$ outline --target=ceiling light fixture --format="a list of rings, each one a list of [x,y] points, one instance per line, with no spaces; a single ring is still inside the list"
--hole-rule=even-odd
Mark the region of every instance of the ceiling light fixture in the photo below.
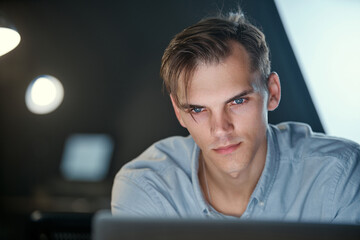
[[[5,18],[3,13],[0,12],[0,56],[1,56],[9,52],[15,48],[20,42],[21,38],[15,27]]]

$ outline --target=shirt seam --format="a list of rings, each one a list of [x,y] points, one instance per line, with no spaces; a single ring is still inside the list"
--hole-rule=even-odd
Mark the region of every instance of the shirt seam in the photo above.
[[[337,211],[336,207],[335,198],[337,195],[336,193],[340,190],[341,192],[341,188],[339,186],[340,183],[342,178],[347,177],[349,173],[349,161],[350,161],[353,159],[357,160],[355,159],[356,153],[357,154],[355,150],[348,158],[346,162],[346,164],[341,164],[339,161],[337,165],[338,167],[337,176],[337,180],[335,181],[332,196],[332,204],[331,209],[333,213],[332,217],[336,217]],[[349,181],[352,179],[349,179],[348,184],[355,185],[352,181]]]
[[[322,153],[314,152],[306,156],[301,156],[301,158],[322,157],[332,157],[337,158],[342,160],[346,160],[352,157],[354,153],[355,152],[359,150],[358,145],[352,143],[346,142],[341,142],[344,143],[343,151],[338,151],[335,153]]]
[[[272,140],[274,144],[274,149],[275,155],[272,161],[274,161],[274,174],[272,174],[271,182],[270,182],[268,186],[269,186],[265,195],[264,198],[263,202],[267,202],[269,196],[272,188],[275,182],[276,177],[278,173],[280,162],[279,163],[280,157],[280,152],[278,144],[278,137],[276,131],[272,131],[274,130],[270,128],[273,135]],[[267,150],[270,151],[270,149]],[[266,205],[262,206],[265,207],[265,206]]]

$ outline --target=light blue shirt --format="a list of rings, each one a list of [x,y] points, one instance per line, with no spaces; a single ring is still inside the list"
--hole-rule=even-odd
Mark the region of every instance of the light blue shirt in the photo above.
[[[252,194],[246,209],[240,219],[288,221],[353,223],[360,224],[360,146],[353,142],[312,132],[310,126],[303,124],[290,122],[277,125],[269,125],[267,131],[268,149],[265,166],[261,176]],[[198,175],[198,164],[199,148],[191,137],[171,137],[155,143],[137,158],[123,166],[116,176],[113,185],[111,206],[113,214],[123,216],[134,216],[196,218],[237,219],[237,217],[227,216],[216,211],[206,202],[199,184]]]

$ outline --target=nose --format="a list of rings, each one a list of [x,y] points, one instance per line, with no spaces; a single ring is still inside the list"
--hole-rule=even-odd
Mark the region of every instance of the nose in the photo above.
[[[213,136],[218,137],[226,136],[234,130],[234,126],[232,122],[231,116],[229,114],[226,110],[222,110],[224,111],[220,111],[217,113],[212,113],[210,121],[211,121],[211,132]]]

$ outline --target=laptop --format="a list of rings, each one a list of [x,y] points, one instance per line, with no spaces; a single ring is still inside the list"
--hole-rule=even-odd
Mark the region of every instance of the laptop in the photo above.
[[[170,219],[164,218],[160,219],[150,218],[133,218],[114,216],[108,211],[100,211],[93,217],[92,236],[92,240],[185,240],[223,240],[227,239],[256,240],[264,239],[267,240],[301,240],[319,240],[323,239],[330,240],[360,240],[360,226],[354,225],[327,224],[313,223],[279,222],[246,221],[212,220],[188,219]]]

